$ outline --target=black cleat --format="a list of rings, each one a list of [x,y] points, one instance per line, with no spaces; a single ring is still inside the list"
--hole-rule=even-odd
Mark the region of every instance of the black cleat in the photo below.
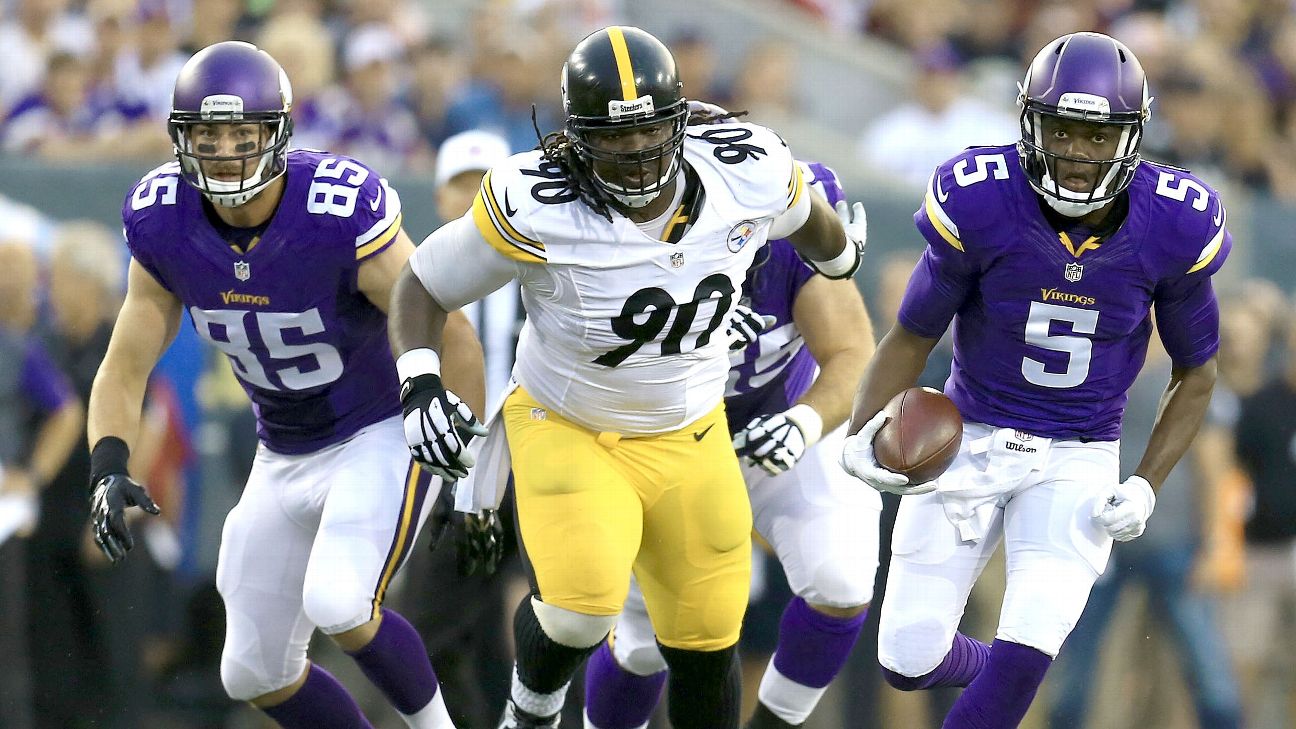
[[[762,703],[758,703],[755,711],[751,718],[743,729],[791,729],[801,725],[794,725],[785,721],[776,715]]]

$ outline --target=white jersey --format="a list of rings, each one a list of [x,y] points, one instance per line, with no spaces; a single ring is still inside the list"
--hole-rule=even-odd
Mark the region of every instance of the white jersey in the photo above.
[[[515,263],[527,317],[519,343],[513,378],[538,401],[563,416],[593,430],[643,435],[675,431],[711,411],[723,398],[729,363],[724,337],[716,334],[739,299],[742,283],[757,250],[766,243],[772,221],[801,201],[804,182],[787,146],[770,129],[743,123],[690,127],[684,145],[687,184],[683,198],[659,238],[647,235],[631,220],[613,212],[611,223],[575,197],[554,166],[538,150],[516,155],[487,173],[470,215],[478,232],[494,249]],[[416,261],[416,273],[436,296],[438,278],[466,275],[462,269],[433,271]]]

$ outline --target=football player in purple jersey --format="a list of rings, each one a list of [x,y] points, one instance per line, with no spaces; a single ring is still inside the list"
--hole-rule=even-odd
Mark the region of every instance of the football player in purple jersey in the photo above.
[[[967,686],[944,722],[949,729],[1017,727],[1107,562],[1113,540],[1131,540],[1143,533],[1161,483],[1192,441],[1208,404],[1216,374],[1219,311],[1210,281],[1232,247],[1218,193],[1188,171],[1141,160],[1139,150],[1151,99],[1139,60],[1122,43],[1098,33],[1075,33],[1055,39],[1036,55],[1021,86],[1021,140],[1014,146],[970,148],[936,169],[915,220],[928,245],[911,278],[895,327],[884,337],[858,391],[859,405],[842,458],[844,467],[873,487],[902,494],[880,623],[879,659],[890,684],[908,690],[944,686]],[[929,484],[917,484],[878,466],[871,441],[886,419],[879,410],[897,393],[914,384],[930,351],[953,320],[955,357],[945,390],[966,421],[960,452],[948,472]],[[1154,314],[1173,369],[1148,447],[1132,471],[1122,479],[1117,449],[1127,391],[1143,364]],[[1000,541],[1006,541],[1007,586],[995,640],[988,646],[956,632],[970,589]]]
[[[743,473],[751,499],[755,529],[775,551],[796,596],[782,614],[777,647],[759,687],[759,704],[747,729],[778,729],[803,725],[845,662],[860,632],[872,594],[877,565],[880,494],[859,487],[837,464],[855,385],[873,350],[872,327],[854,282],[829,280],[804,263],[787,240],[775,240],[758,256],[743,285],[743,300],[756,314],[772,320],[739,351],[732,353],[725,405],[735,449],[744,458]],[[640,589],[635,584],[616,626],[614,641],[605,641],[586,666],[586,729],[643,729],[647,724],[666,683],[667,671]],[[801,164],[806,184],[836,207],[846,226],[856,226],[858,238],[865,238],[863,206],[856,202],[852,216],[835,172],[819,163]]]
[[[145,382],[187,310],[198,333],[227,355],[256,412],[261,443],[242,497],[224,524],[216,579],[228,616],[220,677],[230,697],[251,702],[287,729],[371,727],[354,700],[332,676],[306,659],[309,640],[317,627],[349,653],[411,728],[428,729],[452,727],[423,643],[404,617],[382,607],[385,592],[425,519],[441,482],[413,465],[405,441],[396,369],[386,338],[386,310],[392,283],[414,247],[403,230],[399,196],[377,173],[355,160],[318,151],[290,150],[292,91],[284,71],[270,55],[245,42],[223,42],[200,51],[183,66],[175,85],[169,129],[177,160],[147,174],[125,199],[122,218],[131,255],[128,292],[90,398],[92,517],[95,540],[112,561],[121,560],[133,544],[125,512],[134,505],[153,515],[160,510],[128,472],[129,445],[137,433]],[[478,407],[483,397],[481,350],[465,319],[458,319],[453,336],[455,364],[445,371]]]

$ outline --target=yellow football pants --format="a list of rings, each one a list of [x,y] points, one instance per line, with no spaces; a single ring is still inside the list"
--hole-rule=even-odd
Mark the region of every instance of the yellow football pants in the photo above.
[[[588,615],[616,615],[622,610],[632,569],[640,584],[660,643],[673,648],[709,651],[732,646],[738,639],[749,590],[752,517],[744,481],[732,447],[722,404],[682,430],[660,435],[631,438],[588,430],[545,408],[519,387],[505,402],[503,413],[511,454],[522,543],[545,603]]]

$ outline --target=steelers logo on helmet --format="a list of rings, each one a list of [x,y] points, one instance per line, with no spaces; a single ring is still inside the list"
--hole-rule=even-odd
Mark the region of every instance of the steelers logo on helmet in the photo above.
[[[292,89],[283,68],[266,52],[247,42],[229,41],[213,45],[194,55],[180,70],[174,89],[168,129],[184,180],[202,192],[213,204],[224,207],[237,207],[252,199],[286,171],[288,145],[292,130]]]
[[[1034,58],[1019,89],[1021,139],[1017,142],[1022,166],[1033,189],[1058,213],[1078,218],[1102,207],[1129,187],[1139,163],[1143,127],[1148,118],[1151,99],[1142,65],[1129,49],[1111,37],[1099,33],[1081,32],[1063,36],[1047,44]]]
[[[583,38],[568,58],[562,70],[562,96],[566,119],[566,132],[576,148],[577,158],[598,189],[625,208],[644,208],[668,187],[680,169],[688,109],[672,54],[659,40],[641,29],[627,26],[611,26]]]

